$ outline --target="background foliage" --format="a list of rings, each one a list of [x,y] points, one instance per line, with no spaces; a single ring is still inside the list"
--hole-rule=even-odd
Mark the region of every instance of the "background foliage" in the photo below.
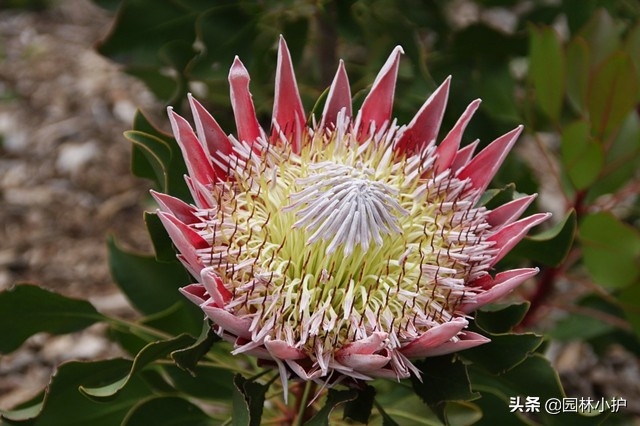
[[[535,284],[523,293],[524,303],[493,307],[478,313],[472,327],[493,339],[490,344],[454,355],[419,361],[424,381],[379,382],[358,391],[338,388],[324,393],[308,411],[299,406],[307,387],[292,384],[290,406],[283,406],[277,372],[259,368],[252,360],[230,356],[228,347],[213,335],[199,310],[178,295],[177,288],[190,282],[155,214],[144,215],[156,253],[145,255],[124,252],[112,239],[108,243],[112,276],[142,317],[136,322],[103,316],[85,301],[66,298],[34,286],[20,285],[0,294],[0,353],[12,352],[35,332],[68,333],[101,321],[110,324],[110,335],[131,357],[97,362],[71,362],[61,365],[42,394],[1,415],[6,423],[55,424],[64,414],[67,424],[255,424],[296,419],[312,425],[347,420],[385,424],[593,424],[629,421],[626,411],[589,416],[569,412],[561,416],[509,412],[511,396],[539,396],[541,401],[566,395],[557,375],[544,355],[551,342],[586,341],[601,355],[612,345],[621,345],[636,357],[640,354],[640,174],[640,4],[631,0],[568,0],[549,2],[522,2],[510,0],[442,1],[310,1],[94,0],[115,13],[114,26],[97,50],[143,81],[156,96],[180,111],[186,104],[186,94],[193,91],[230,134],[234,127],[229,103],[227,73],[235,54],[241,57],[252,76],[251,88],[261,122],[268,127],[272,101],[278,34],[283,34],[289,44],[304,105],[309,112],[332,78],[339,57],[345,60],[357,105],[389,53],[396,44],[404,46],[394,111],[400,122],[407,123],[434,88],[450,74],[453,80],[443,131],[448,129],[475,96],[484,101],[466,133],[485,142],[523,122],[527,130],[518,155],[511,155],[484,200],[490,206],[514,197],[514,190],[541,193],[535,210],[554,210],[555,224],[519,244],[498,268],[533,264],[542,268]],[[132,130],[125,135],[133,143],[132,172],[151,180],[157,189],[185,198],[184,167],[176,142],[138,114]]]

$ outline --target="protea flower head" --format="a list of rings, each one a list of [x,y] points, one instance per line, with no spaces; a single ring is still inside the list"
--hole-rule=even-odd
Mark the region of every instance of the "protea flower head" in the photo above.
[[[185,296],[200,306],[220,336],[234,344],[233,354],[245,353],[277,364],[283,383],[292,375],[329,384],[380,377],[403,378],[420,374],[410,359],[440,355],[480,345],[489,339],[466,329],[470,312],[503,296],[537,272],[533,267],[495,273],[491,269],[535,225],[545,220],[549,214],[537,214],[517,220],[535,196],[524,196],[490,211],[477,203],[522,130],[521,126],[496,139],[474,157],[476,143],[460,148],[461,135],[481,101],[473,101],[442,141],[436,142],[451,83],[449,78],[430,96],[408,125],[398,125],[391,115],[401,48],[396,47],[376,78],[360,110],[353,116],[349,82],[342,61],[331,85],[320,121],[308,126],[285,41],[280,38],[272,126],[268,133],[258,124],[249,88],[249,74],[237,56],[228,75],[238,135],[227,135],[197,100],[189,98],[196,130],[169,108],[171,125],[188,167],[187,182],[195,201],[192,205],[165,194],[152,192],[160,207],[159,217],[180,253],[178,257],[198,282],[181,289]]]

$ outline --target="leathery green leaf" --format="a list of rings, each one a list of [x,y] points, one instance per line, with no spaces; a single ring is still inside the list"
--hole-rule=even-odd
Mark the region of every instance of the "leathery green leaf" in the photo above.
[[[130,411],[121,425],[126,426],[151,425],[158,426],[213,426],[219,423],[207,415],[200,407],[185,399],[175,396],[165,396],[161,397],[154,397],[141,402]]]
[[[446,402],[451,401],[466,401],[474,399],[479,395],[471,391],[471,389],[466,365],[453,355],[445,355],[441,356],[428,358],[423,361],[415,362],[415,366],[421,371],[421,381],[412,375],[411,380],[412,386],[415,392],[420,398],[424,402],[439,416],[441,420],[445,420],[445,414]]]
[[[233,381],[234,385],[233,394],[233,413],[232,424],[235,426],[256,426],[260,425],[264,406],[265,396],[268,386],[243,378],[240,374],[236,374]]]
[[[565,127],[562,135],[561,146],[561,156],[564,168],[575,188],[579,190],[589,187],[598,177],[604,163],[604,154],[602,146],[598,141],[591,137],[589,123],[585,121],[577,121]]]
[[[193,337],[184,334],[167,340],[157,341],[149,344],[142,349],[135,358],[131,367],[127,374],[116,380],[103,386],[95,387],[89,387],[81,386],[80,389],[83,394],[98,401],[105,400],[111,400],[121,392],[130,382],[136,374],[148,365],[160,359],[166,359],[171,352],[192,345],[195,340]]]
[[[3,419],[11,420],[26,421],[39,426],[59,426],[64,418],[64,426],[110,426],[120,424],[130,409],[142,399],[151,395],[151,391],[139,377],[135,377],[129,385],[117,398],[112,404],[105,404],[96,402],[85,397],[78,390],[79,386],[96,387],[116,380],[130,369],[132,361],[123,359],[113,359],[104,361],[90,362],[69,362],[59,366],[44,394],[44,398],[39,404],[35,404],[30,416],[18,418],[11,413],[3,413]]]
[[[114,280],[137,309],[146,314],[153,314],[164,310],[174,305],[177,301],[182,300],[182,296],[178,293],[178,288],[190,282],[188,275],[179,263],[165,263],[159,262],[152,256],[127,252],[117,246],[113,238],[109,238],[108,243],[109,265]]]
[[[353,389],[341,390],[330,389],[329,391],[324,405],[310,420],[305,423],[305,426],[328,426],[331,424],[329,418],[333,410],[339,405],[357,399],[358,395],[357,391]]]
[[[0,346],[0,354],[11,352],[16,349],[29,337],[38,332],[47,332],[53,334],[63,334],[81,330],[97,322],[108,319],[101,314],[87,301],[70,298],[53,292],[34,285],[22,284],[13,287],[0,293]]]
[[[561,264],[565,259],[573,245],[574,240],[577,228],[577,217],[576,213],[572,208],[562,220],[550,228],[538,234],[525,237],[506,257],[524,259],[541,263],[548,266],[556,266]]]
[[[622,288],[636,282],[640,277],[640,232],[636,229],[621,222],[611,214],[604,212],[587,215],[580,226],[580,239],[583,246],[584,260],[585,265],[595,282],[607,288]]]
[[[565,89],[565,69],[564,56],[559,38],[552,27],[535,28],[531,26],[530,34],[529,74],[534,89],[537,102],[541,110],[550,118],[555,121],[559,120]]]

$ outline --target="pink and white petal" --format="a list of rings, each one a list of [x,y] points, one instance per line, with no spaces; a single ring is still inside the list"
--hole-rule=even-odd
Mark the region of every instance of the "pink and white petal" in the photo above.
[[[305,381],[317,379],[321,374],[321,370],[317,369],[318,370],[312,370],[308,372],[295,360],[291,360],[287,359],[285,362],[293,372]]]
[[[525,281],[538,273],[538,268],[521,268],[502,272],[497,274],[494,279],[487,282],[482,277],[482,288],[485,288],[486,290],[475,295],[472,300],[461,305],[458,310],[464,313],[469,313],[476,310],[485,305],[494,301],[502,298],[512,291]]]
[[[207,267],[202,269],[200,274],[202,283],[210,296],[217,307],[223,307],[232,299],[232,293],[227,290],[224,285],[220,276],[215,271],[214,267]]]
[[[169,195],[151,190],[150,192],[152,196],[156,201],[160,207],[161,210],[165,212],[170,213],[182,222],[189,225],[200,222],[202,221],[194,214],[196,210],[193,206],[189,205],[180,199]]]
[[[450,321],[433,327],[425,332],[419,337],[400,349],[399,352],[407,358],[423,357],[430,350],[448,341],[457,335],[468,325],[468,321],[463,318],[456,318]]]
[[[166,229],[173,243],[178,249],[180,253],[188,264],[199,272],[202,267],[200,259],[196,250],[208,247],[208,243],[196,232],[187,225],[180,221],[174,216],[168,213],[158,211],[158,216]],[[200,275],[198,273],[196,277]]]
[[[286,342],[282,340],[276,339],[271,339],[268,335],[264,341],[264,345],[271,355],[273,359],[290,360],[296,360],[306,358],[307,356],[303,351],[290,345]]]
[[[458,339],[451,340],[429,350],[422,356],[425,357],[430,357],[443,355],[468,349],[490,342],[492,340],[475,332],[466,331],[458,335]]]
[[[248,72],[237,55],[229,72],[230,93],[231,103],[234,113],[238,136],[238,141],[252,143],[258,139],[262,134],[257,118],[249,87],[250,78]]]
[[[247,318],[240,318],[225,310],[216,306],[210,302],[201,306],[201,308],[205,313],[213,322],[224,330],[231,333],[236,336],[249,340],[251,339],[251,333],[249,329],[251,325],[251,320]]]
[[[199,306],[208,301],[210,297],[203,285],[199,283],[194,283],[196,284],[191,284],[184,287],[179,288],[180,293],[181,293],[188,299],[193,303]]]
[[[360,110],[357,115],[355,128],[358,134],[358,138],[360,142],[364,142],[371,134],[370,129],[372,123],[375,123],[375,129],[380,130],[386,123],[390,123],[400,56],[403,52],[401,47],[397,46],[393,51],[374,81],[372,88],[370,92],[365,99]]]
[[[436,140],[447,103],[451,78],[450,75],[431,95],[422,106],[407,126],[404,132],[398,140],[395,147],[397,151],[411,155],[420,152],[432,142]]]
[[[492,241],[496,244],[492,247],[500,250],[492,261],[490,265],[493,266],[507,254],[517,243],[521,241],[531,228],[547,220],[551,215],[551,213],[538,213],[515,222],[503,227],[494,234],[487,238],[487,241]]]
[[[352,114],[351,92],[348,77],[344,66],[344,62],[340,59],[338,69],[329,90],[322,115],[320,128],[323,128],[336,125],[337,117],[340,111],[344,109],[346,118],[351,118]]]
[[[276,74],[273,112],[273,120],[278,125],[274,127],[271,137],[271,141],[274,142],[280,139],[280,132],[292,145],[292,149],[294,153],[299,153],[301,149],[302,133],[306,122],[305,115],[296,81],[293,67],[289,51],[284,38],[280,35]]]
[[[489,183],[496,173],[523,129],[523,125],[518,127],[493,141],[460,170],[458,177],[461,180],[469,178],[475,188],[482,192],[486,189]]]
[[[522,214],[531,203],[537,196],[537,194],[531,194],[533,195],[526,196],[513,200],[494,209],[487,215],[487,219],[488,224],[495,228],[505,226],[510,224],[522,215]]]
[[[438,146],[436,150],[437,157],[434,164],[435,174],[437,174],[451,167],[459,153],[460,145],[465,129],[481,102],[481,100],[477,99],[470,104],[447,135]],[[472,156],[470,155],[467,160],[468,162]]]
[[[168,107],[169,119],[172,127],[173,133],[179,145],[187,167],[189,175],[195,180],[206,185],[216,181],[216,175],[209,157],[187,121]]]
[[[336,357],[338,357],[349,354],[371,354],[376,352],[385,347],[388,333],[382,332],[373,332],[371,335],[363,339],[358,340],[348,344],[336,351]]]
[[[201,183],[190,178],[189,176],[185,175],[185,181],[194,200],[196,205],[201,208],[207,209],[217,205],[217,203],[213,196],[212,191],[206,186]]]
[[[232,147],[230,142],[227,136],[217,122],[205,108],[189,93],[188,97],[194,120],[199,141],[202,143],[205,150],[211,157],[216,157],[221,153],[227,155],[231,153]],[[226,179],[227,171],[213,163],[214,170],[219,179]]]
[[[462,148],[458,150],[452,163],[450,167],[453,172],[455,172],[459,170],[469,163],[479,143],[478,138],[476,140]]]
[[[336,356],[337,361],[355,371],[366,373],[374,372],[382,368],[388,364],[391,358],[387,350],[381,352],[385,354],[359,354],[355,353],[351,354],[344,354],[341,356]]]

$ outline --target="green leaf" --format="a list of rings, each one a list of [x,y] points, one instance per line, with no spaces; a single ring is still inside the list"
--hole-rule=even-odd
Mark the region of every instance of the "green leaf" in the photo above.
[[[376,390],[373,386],[365,385],[365,388],[357,390],[358,394],[357,398],[346,402],[343,417],[346,419],[350,419],[354,421],[366,424],[369,422],[369,418],[373,407]]]
[[[226,400],[231,399],[235,388],[233,384],[233,372],[229,369],[209,366],[202,363],[193,368],[191,372],[187,372],[180,368],[174,365],[167,365],[163,366],[162,370],[166,375],[175,389],[182,393],[199,399],[215,401]]]
[[[586,100],[590,69],[589,66],[589,48],[585,40],[580,37],[574,37],[568,44],[566,50],[566,65],[567,69],[566,78],[566,84],[568,99],[576,110],[582,114],[586,113]]]
[[[491,342],[474,348],[468,349],[460,353],[461,357],[481,366],[494,374],[505,372],[515,367],[529,357],[542,343],[542,337],[531,333],[525,333],[523,334],[490,334]]]
[[[517,411],[512,413],[510,408],[507,402],[498,396],[489,392],[482,392],[482,397],[474,401],[475,405],[479,406],[482,412],[482,418],[474,425],[479,426],[492,426],[496,425],[505,426],[516,426],[535,425],[532,420],[527,421],[523,416],[519,415]]]
[[[469,367],[469,375],[472,388],[483,393],[489,391],[494,394],[500,395],[504,400],[516,395],[537,396],[543,399],[552,398],[562,398],[564,394],[557,374],[548,360],[541,355],[536,353],[528,357],[522,362],[513,368],[500,374],[489,373],[480,366],[476,365]]]
[[[559,341],[578,341],[587,340],[602,335],[611,331],[615,328],[612,324],[604,321],[594,316],[580,313],[571,313],[556,323],[552,330],[548,332],[549,337]]]
[[[112,382],[127,372],[131,366],[131,361],[123,359],[114,359],[105,361],[91,362],[70,362],[60,365],[53,376],[42,401],[32,407],[31,414],[17,418],[14,413],[4,413],[2,418],[8,420],[23,420],[36,419],[29,424],[36,424],[40,426],[59,426],[62,418],[65,426],[111,426],[120,424],[129,410],[142,399],[150,396],[150,390],[140,378],[134,378],[126,389],[110,404],[97,403],[83,396],[78,390],[79,386],[96,387]],[[22,410],[24,414],[30,410]]]
[[[445,404],[444,415],[446,419],[446,424],[459,426],[474,425],[482,418],[482,412],[475,404],[463,401],[450,401]]]
[[[467,369],[464,363],[459,360],[452,355],[443,355],[445,356],[431,357],[422,361],[414,362],[414,364],[421,372],[421,380],[412,375],[411,380],[412,386],[415,392],[420,398],[423,401],[443,419],[445,406],[445,401],[469,401],[479,396],[471,390]]]
[[[176,251],[168,234],[161,221],[156,213],[144,212],[144,219],[154,250],[155,256],[158,261],[168,263],[176,261]]]
[[[506,256],[509,258],[514,258],[524,259],[550,266],[557,266],[563,263],[573,245],[574,240],[577,228],[577,213],[572,209],[566,215],[564,219],[550,228],[538,234],[526,237]]]
[[[208,353],[213,344],[217,341],[221,340],[219,336],[214,333],[211,323],[206,319],[203,323],[203,329],[198,339],[191,345],[185,348],[176,350],[171,353],[171,357],[179,367],[195,376],[195,368],[202,357]]]
[[[168,186],[168,179],[166,170],[166,166],[170,163],[171,157],[171,152],[166,142],[145,133],[137,131],[127,131],[124,135],[133,144],[132,157],[132,171],[135,176],[152,180],[157,188],[164,191]]]
[[[193,337],[184,334],[167,340],[157,341],[149,344],[142,349],[135,358],[130,370],[127,374],[111,383],[98,387],[89,387],[81,386],[80,391],[87,396],[99,401],[111,400],[125,389],[135,375],[148,365],[158,360],[167,358],[170,353],[178,349],[192,345],[194,341]]]
[[[382,425],[385,426],[399,426],[399,425],[384,409],[382,405],[374,401],[374,403],[379,413],[382,418]]]
[[[485,191],[478,202],[477,206],[484,206],[488,209],[491,210],[501,205],[513,200],[515,195],[515,185],[511,183],[507,185],[502,188],[489,189]]]
[[[608,58],[596,69],[588,87],[587,98],[587,105],[591,121],[592,130],[598,137],[604,140],[621,125],[624,120],[636,105],[638,92],[638,82],[633,63],[628,54],[622,52],[618,52]]]
[[[637,23],[633,29],[629,32],[626,38],[624,46],[624,51],[628,53],[630,58],[634,61],[636,72],[636,80],[640,80],[640,23]]]
[[[580,31],[579,36],[583,38],[587,41],[591,55],[591,65],[597,65],[618,48],[620,43],[620,35],[623,28],[621,21],[616,22],[605,9],[599,9],[591,17],[589,21]]]
[[[63,334],[81,330],[97,322],[108,319],[101,314],[87,301],[70,298],[60,295],[34,285],[20,284],[0,293],[0,347],[0,354],[11,352],[19,347],[30,336],[39,332],[47,332],[53,334]]]
[[[140,171],[140,177],[145,177],[153,180],[159,190],[188,202],[193,199],[183,177],[187,172],[180,147],[174,137],[156,128],[139,110],[135,115],[133,124],[134,130],[130,132],[125,132],[125,137],[129,138],[133,144],[132,155],[132,170],[137,176]],[[158,162],[154,167],[153,162]]]
[[[198,306],[185,298],[180,294],[174,304],[168,308],[164,310],[148,316],[141,321],[144,325],[164,332],[169,334],[176,335],[183,333],[188,333],[195,337],[201,328],[204,314]]]
[[[549,27],[538,28],[531,26],[530,32],[529,74],[534,89],[537,102],[543,112],[554,121],[558,121],[560,115],[565,88],[565,68],[564,57],[560,40],[553,28]]]
[[[521,322],[529,308],[529,302],[519,304],[486,306],[475,313],[475,323],[481,328],[487,332],[497,334],[510,332],[513,328]]]
[[[179,397],[169,396],[163,396],[144,400],[135,406],[128,414],[121,425],[126,426],[150,425],[159,426],[213,426],[220,423],[215,421],[210,417],[196,405],[185,399]]]
[[[587,188],[596,181],[602,169],[604,162],[604,152],[600,143],[595,139],[591,137],[590,130],[590,123],[583,121],[577,121],[563,128],[561,144],[561,156],[565,171],[576,189],[581,190]]]
[[[640,232],[636,229],[621,222],[608,212],[586,215],[580,227],[580,239],[583,246],[584,262],[587,269],[596,283],[606,288],[622,288],[636,282],[640,277]]]
[[[607,149],[605,165],[598,180],[590,187],[584,203],[588,205],[602,195],[607,194],[614,193],[629,182],[640,168],[640,116],[632,112],[622,125],[612,143]]]
[[[136,308],[144,314],[153,314],[172,307],[175,303],[183,299],[177,288],[190,283],[189,276],[181,265],[176,262],[172,263],[162,263],[155,260],[153,256],[150,256],[127,252],[118,247],[113,238],[109,238],[107,243],[110,269],[114,280]]]
[[[333,410],[339,405],[357,399],[359,395],[355,389],[341,390],[329,389],[326,401],[323,407],[310,419],[305,424],[305,426],[329,426],[330,424],[329,418]]]
[[[624,312],[626,318],[637,336],[640,336],[640,280],[635,283],[622,290],[618,296],[620,305]]]
[[[264,406],[265,396],[268,386],[244,378],[239,374],[235,374],[233,381],[234,385],[233,396],[233,426],[260,426],[261,419]]]

